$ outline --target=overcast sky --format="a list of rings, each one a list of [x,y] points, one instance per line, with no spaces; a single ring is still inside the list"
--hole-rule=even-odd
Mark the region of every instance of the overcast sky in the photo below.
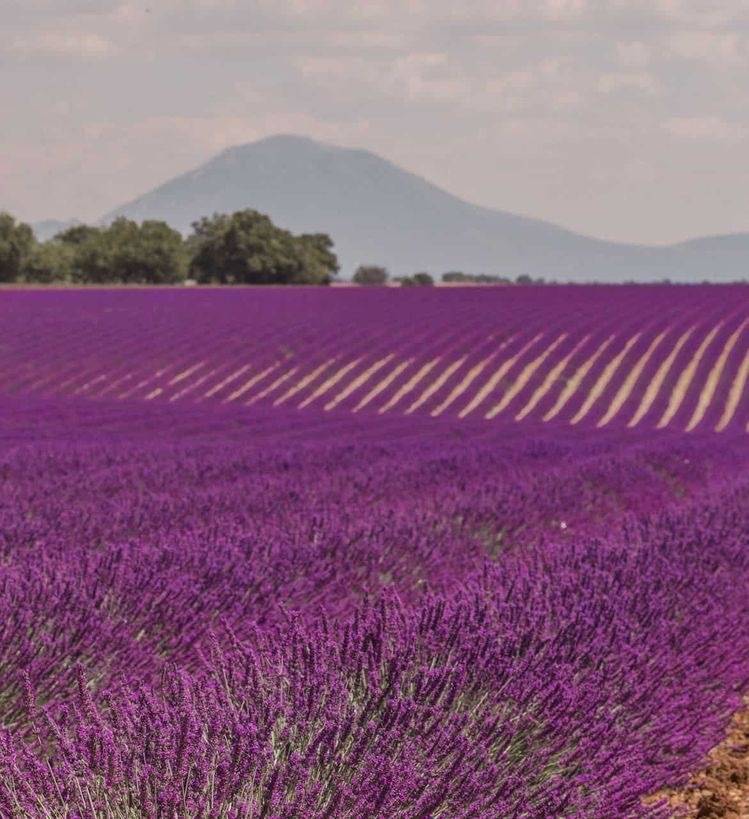
[[[589,234],[630,241],[667,242],[699,234],[749,230],[749,0],[505,0],[247,0],[0,0],[0,206],[26,219],[82,217],[90,220],[229,146],[279,132],[301,134],[344,145],[369,148],[473,202],[545,218]]]

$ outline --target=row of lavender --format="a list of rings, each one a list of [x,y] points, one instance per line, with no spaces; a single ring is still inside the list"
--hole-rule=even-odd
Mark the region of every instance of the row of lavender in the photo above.
[[[743,431],[706,436],[524,425],[497,425],[391,416],[335,415],[146,403],[6,398],[0,399],[0,814],[11,817],[640,817],[666,814],[644,797],[686,775],[719,737],[749,680],[749,478],[749,448]]]
[[[7,292],[0,305],[0,390],[7,393],[171,402],[280,406],[377,414],[409,414],[466,418],[532,420],[592,427],[619,426],[701,430],[746,429],[749,419],[749,290],[740,287],[503,288],[432,291],[272,290]]]

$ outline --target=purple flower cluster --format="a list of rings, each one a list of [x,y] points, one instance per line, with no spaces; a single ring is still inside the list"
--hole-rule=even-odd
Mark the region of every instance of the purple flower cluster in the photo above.
[[[641,798],[692,770],[723,730],[749,680],[749,448],[742,433],[707,436],[462,423],[404,417],[372,419],[273,410],[208,412],[199,407],[9,398],[0,400],[0,681],[0,815],[11,817],[562,817],[666,816]]]

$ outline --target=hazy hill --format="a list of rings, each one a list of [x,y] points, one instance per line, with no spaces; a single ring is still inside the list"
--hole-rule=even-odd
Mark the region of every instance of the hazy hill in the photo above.
[[[323,231],[332,234],[345,276],[349,276],[357,264],[364,262],[385,264],[394,274],[428,270],[436,274],[451,270],[509,275],[527,274],[562,280],[651,280],[665,278],[695,280],[731,280],[745,277],[749,268],[749,234],[696,240],[668,247],[652,247],[608,242],[584,236],[543,221],[470,204],[370,152],[330,146],[297,136],[276,136],[226,150],[199,168],[177,177],[104,216],[106,221],[122,214],[135,219],[162,218],[184,232],[202,215],[252,207],[270,215],[275,222],[296,232]]]

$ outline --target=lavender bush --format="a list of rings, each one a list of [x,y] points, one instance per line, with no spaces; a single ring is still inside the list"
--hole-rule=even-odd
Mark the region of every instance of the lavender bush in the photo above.
[[[674,357],[683,363],[663,379],[666,398],[633,427],[626,424],[673,348],[663,338],[630,382],[624,418],[600,425],[601,413],[571,424],[607,367],[595,363],[566,417],[542,422],[565,388],[556,384],[520,422],[457,413],[484,382],[477,376],[449,412],[433,414],[471,370],[447,378],[415,412],[377,411],[405,381],[394,378],[370,406],[351,412],[375,383],[360,383],[333,410],[297,406],[325,381],[310,380],[287,404],[265,397],[248,406],[203,395],[250,359],[268,367],[282,340],[307,362],[340,352],[342,329],[380,304],[382,326],[371,320],[352,342],[379,361],[404,320],[385,309],[394,294],[242,292],[248,327],[222,292],[14,293],[2,332],[3,383],[0,401],[0,815],[11,817],[588,817],[666,817],[664,804],[643,799],[660,788],[683,780],[721,736],[749,681],[749,463],[743,391],[721,433],[714,432],[740,374],[747,341],[740,332],[712,379],[731,336],[743,327],[740,305],[718,288],[705,292],[704,326],[720,326],[708,345],[695,329]],[[459,342],[484,361],[504,331],[472,293],[456,294],[456,314],[435,326],[443,294],[407,294],[421,305],[408,331],[435,356]],[[623,290],[630,316],[636,361],[601,387],[600,410],[610,406],[666,322],[679,339],[695,323],[698,301],[689,290],[669,306],[658,290]],[[162,348],[195,363],[210,342],[217,372],[179,400],[168,400],[201,371],[172,384],[157,379],[125,398],[60,386],[77,368],[89,382],[109,355],[108,373],[143,382],[160,369]],[[579,334],[548,354],[578,370],[575,346],[599,320],[600,291],[583,289],[548,333]],[[493,386],[488,407],[515,389],[514,401],[527,403],[548,378],[547,359],[516,388],[542,348]],[[563,300],[552,289],[538,307],[527,293],[528,333],[543,325]],[[704,344],[674,421],[657,429],[675,386]],[[711,398],[698,425],[684,433],[707,389]],[[350,301],[348,311],[324,310],[323,295]],[[341,378],[326,401],[352,383]]]

